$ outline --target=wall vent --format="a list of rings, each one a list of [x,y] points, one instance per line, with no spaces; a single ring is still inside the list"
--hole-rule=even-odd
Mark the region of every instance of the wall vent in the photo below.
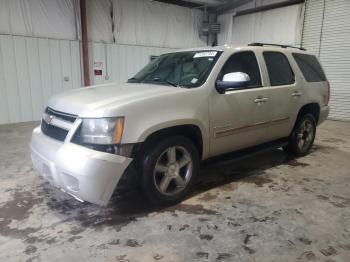
[[[211,22],[203,22],[200,30],[203,35],[216,34],[220,32],[220,25],[219,23]]]

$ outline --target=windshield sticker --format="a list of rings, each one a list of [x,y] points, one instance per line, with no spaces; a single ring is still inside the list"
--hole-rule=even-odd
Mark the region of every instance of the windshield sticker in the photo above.
[[[197,83],[198,79],[197,78],[193,78],[191,81],[191,84],[193,84]]]
[[[215,57],[217,53],[216,51],[210,51],[206,52],[201,52],[195,53],[195,56],[194,54],[193,58],[208,57]]]

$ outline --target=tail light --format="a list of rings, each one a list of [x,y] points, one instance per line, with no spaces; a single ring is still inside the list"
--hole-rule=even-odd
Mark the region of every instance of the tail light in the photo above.
[[[330,96],[330,85],[329,81],[326,81],[326,83],[327,93],[326,93],[324,101],[325,101],[325,105],[328,105],[329,104]]]

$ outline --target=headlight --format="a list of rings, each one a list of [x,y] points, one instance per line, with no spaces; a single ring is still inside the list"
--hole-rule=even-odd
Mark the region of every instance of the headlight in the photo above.
[[[124,117],[119,117],[117,118],[110,118],[88,119],[83,119],[80,133],[81,141],[82,143],[93,144],[105,144],[103,145],[112,144],[120,144],[122,137],[124,125]]]

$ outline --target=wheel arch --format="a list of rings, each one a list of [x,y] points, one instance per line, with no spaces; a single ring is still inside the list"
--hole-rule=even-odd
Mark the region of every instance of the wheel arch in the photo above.
[[[180,124],[178,125],[174,125],[161,128],[153,129],[152,132],[148,132],[148,134],[144,136],[144,140],[142,144],[141,151],[142,151],[149,147],[153,143],[158,140],[164,138],[168,136],[173,136],[177,135],[180,136],[184,136],[191,140],[197,148],[201,160],[207,153],[208,148],[206,147],[206,143],[204,142],[205,136],[202,130],[198,125],[194,124]]]
[[[319,120],[320,112],[320,106],[318,103],[314,102],[310,103],[309,103],[302,106],[299,111],[295,122],[294,127],[300,118],[304,115],[308,113],[312,114],[314,116],[316,123],[317,124]]]

